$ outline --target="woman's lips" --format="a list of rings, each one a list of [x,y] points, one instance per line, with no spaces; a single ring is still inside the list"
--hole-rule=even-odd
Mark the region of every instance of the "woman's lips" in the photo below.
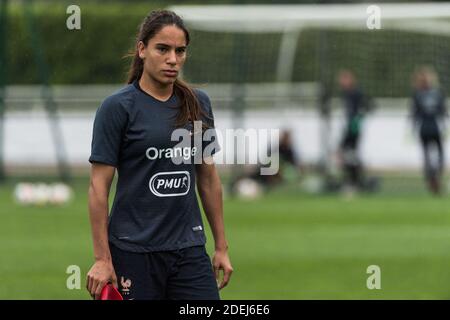
[[[163,72],[166,76],[171,77],[176,77],[178,73],[177,71],[173,70],[163,70]]]

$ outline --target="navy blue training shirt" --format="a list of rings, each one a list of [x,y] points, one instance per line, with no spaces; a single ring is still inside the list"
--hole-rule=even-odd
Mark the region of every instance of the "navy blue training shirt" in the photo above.
[[[446,116],[445,96],[439,89],[431,88],[432,89],[418,90],[414,91],[413,97],[412,114],[414,119],[420,126],[420,130],[421,134],[426,136],[440,134],[438,122],[444,117]]]
[[[205,148],[212,150],[211,155],[220,149],[214,137],[211,143],[203,141],[200,145],[193,143],[193,135],[190,139],[172,141],[171,136],[174,130],[179,108],[179,100],[174,93],[167,101],[161,101],[144,92],[136,81],[105,99],[96,112],[93,129],[92,147],[89,162],[98,162],[117,167],[118,177],[115,197],[111,210],[108,227],[109,241],[121,249],[134,252],[168,251],[199,245],[204,245],[206,241],[200,210],[195,190],[195,169],[194,158],[201,156]],[[212,129],[215,125],[209,97],[201,90],[194,90],[203,111],[208,115],[204,120]],[[188,124],[184,128],[192,132],[193,124]],[[188,142],[180,146],[180,141]]]

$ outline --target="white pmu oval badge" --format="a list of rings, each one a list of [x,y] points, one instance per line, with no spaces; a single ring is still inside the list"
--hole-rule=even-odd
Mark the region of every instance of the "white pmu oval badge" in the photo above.
[[[190,189],[190,175],[188,171],[174,171],[172,172],[161,172],[156,174],[150,179],[149,183],[149,187],[152,193],[160,197],[182,196],[187,194]]]

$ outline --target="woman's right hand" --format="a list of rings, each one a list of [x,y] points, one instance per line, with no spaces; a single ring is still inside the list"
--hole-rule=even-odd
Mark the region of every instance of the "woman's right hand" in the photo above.
[[[91,295],[97,301],[100,297],[101,292],[104,286],[110,281],[116,289],[118,286],[117,279],[114,268],[111,261],[99,260],[94,263],[87,275],[87,281],[86,285],[87,289]]]

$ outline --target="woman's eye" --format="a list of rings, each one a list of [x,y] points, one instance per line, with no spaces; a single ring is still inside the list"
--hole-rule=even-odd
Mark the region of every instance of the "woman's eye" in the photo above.
[[[183,54],[186,50],[182,48],[181,49],[177,49],[176,52],[179,54]]]
[[[163,53],[167,52],[167,48],[161,47],[159,47],[158,50]]]

